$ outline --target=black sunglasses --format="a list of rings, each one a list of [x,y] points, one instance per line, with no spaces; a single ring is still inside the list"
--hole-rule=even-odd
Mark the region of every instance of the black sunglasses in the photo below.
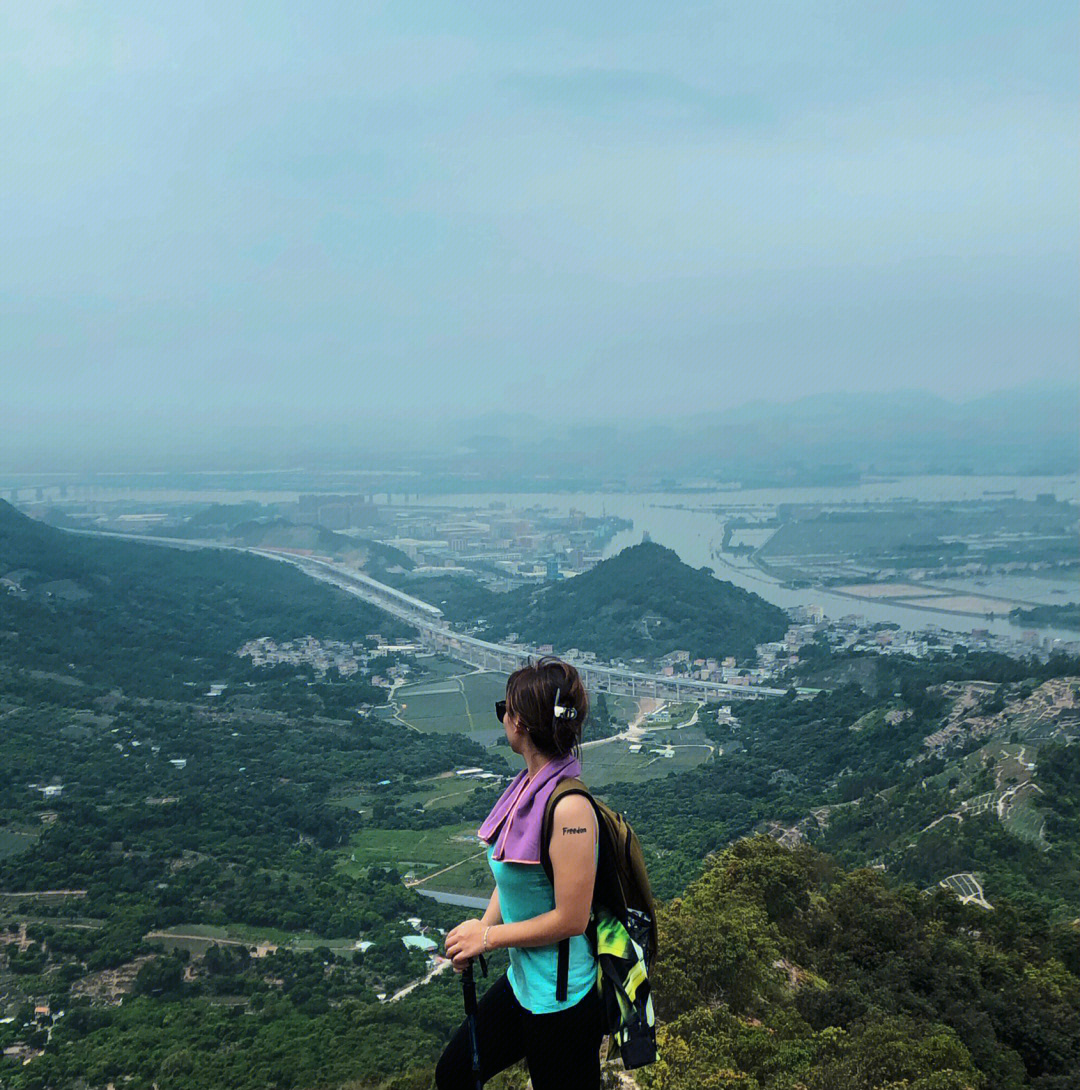
[[[500,700],[495,702],[495,713],[499,721],[503,723],[507,708],[507,704],[506,700]]]

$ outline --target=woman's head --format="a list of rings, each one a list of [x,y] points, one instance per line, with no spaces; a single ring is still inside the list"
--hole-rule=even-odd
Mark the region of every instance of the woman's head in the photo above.
[[[546,657],[517,670],[508,677],[506,692],[507,713],[514,717],[519,727],[526,732],[538,751],[550,757],[561,757],[577,748],[580,743],[589,705],[587,693],[575,667],[554,657]]]

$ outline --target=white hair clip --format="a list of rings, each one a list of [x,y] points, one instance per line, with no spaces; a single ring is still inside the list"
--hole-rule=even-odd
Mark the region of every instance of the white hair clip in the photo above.
[[[572,720],[577,718],[577,710],[569,706],[559,704],[559,698],[562,690],[557,688],[554,703],[554,719],[564,718]]]

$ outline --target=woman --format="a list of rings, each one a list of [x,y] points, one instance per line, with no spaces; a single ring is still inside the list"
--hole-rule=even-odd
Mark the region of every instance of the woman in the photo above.
[[[476,1020],[482,1076],[485,1080],[523,1057],[527,1061],[534,1090],[598,1090],[600,1083],[599,1046],[602,1037],[595,956],[584,933],[589,922],[597,858],[597,822],[590,800],[581,794],[564,795],[555,803],[549,845],[553,882],[541,864],[541,832],[546,804],[559,780],[581,774],[577,753],[588,708],[588,696],[575,668],[550,656],[514,672],[507,681],[506,698],[495,706],[512,749],[524,759],[526,766],[505,791],[478,832],[489,846],[488,859],[497,885],[482,918],[466,920],[447,934],[445,948],[458,972],[479,955],[501,948],[509,949],[510,969],[481,999]],[[438,1090],[473,1089],[468,1027],[463,1023],[443,1053],[435,1072]],[[559,967],[559,943],[569,938],[569,963]]]

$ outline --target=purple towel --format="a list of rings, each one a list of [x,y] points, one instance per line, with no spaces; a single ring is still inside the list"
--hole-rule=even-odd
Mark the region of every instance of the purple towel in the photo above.
[[[495,839],[493,858],[501,862],[528,863],[538,864],[540,860],[540,847],[543,819],[547,803],[560,779],[581,777],[581,765],[575,756],[570,753],[543,766],[531,782],[527,770],[523,770],[506,789],[478,831],[479,838],[489,844]]]

